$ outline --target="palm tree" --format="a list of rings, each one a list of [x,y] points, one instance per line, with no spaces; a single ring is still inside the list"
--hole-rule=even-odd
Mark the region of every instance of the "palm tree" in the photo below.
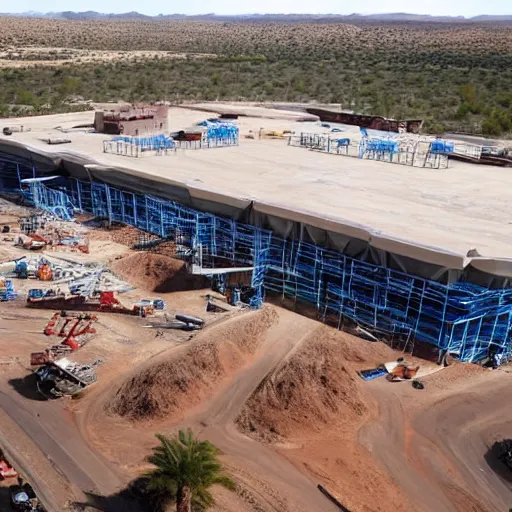
[[[176,501],[177,507],[177,512],[191,512],[193,503],[195,509],[204,510],[213,505],[214,499],[208,489],[214,484],[219,484],[231,490],[235,490],[235,484],[232,479],[223,473],[221,465],[217,458],[219,451],[210,441],[199,441],[189,428],[187,431],[181,430],[175,438],[171,439],[161,434],[155,434],[161,444],[153,448],[153,454],[146,459],[156,467],[147,473],[148,483],[148,488],[157,494],[160,500],[167,504],[172,500]]]

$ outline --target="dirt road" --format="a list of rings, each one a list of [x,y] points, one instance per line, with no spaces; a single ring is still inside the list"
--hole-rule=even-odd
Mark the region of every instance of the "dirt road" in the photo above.
[[[286,505],[275,491],[281,487],[287,496],[292,496],[294,500],[294,510],[328,512],[338,510],[316,488],[316,484],[270,448],[248,438],[239,432],[233,422],[245,403],[264,378],[306,338],[311,335],[316,326],[314,322],[279,308],[279,320],[269,331],[261,350],[264,354],[252,366],[238,376],[224,392],[219,395],[186,424],[192,424],[205,439],[209,439],[225,453],[234,466],[244,468],[262,476],[270,483],[275,484],[273,497],[263,493],[253,486],[250,490],[258,494],[258,498],[272,510],[284,510]]]
[[[123,487],[125,482],[117,473],[113,467],[98,454],[92,451],[71,420],[65,417],[60,402],[43,402],[31,401],[11,389],[0,393],[0,407],[38,447],[56,470],[67,480],[80,500],[87,500],[86,496],[80,496],[80,491],[107,496],[114,494]],[[134,510],[130,504],[123,502],[126,507],[122,510]]]
[[[486,453],[494,441],[501,438],[512,430],[512,409],[502,406],[509,400],[512,375],[500,371],[486,377],[484,381],[476,379],[467,382],[464,387],[451,394],[447,391],[429,399],[432,403],[407,407],[409,387],[391,386],[385,381],[368,383],[379,402],[380,415],[377,420],[360,431],[360,440],[380,461],[399,485],[406,491],[417,510],[426,511],[450,512],[470,510],[474,512],[497,512],[509,509],[512,503],[512,486],[500,478],[486,462]]]
[[[46,484],[37,472],[33,470],[30,463],[24,455],[9,441],[8,437],[3,430],[0,433],[0,448],[9,461],[30,483],[36,494],[39,498],[41,502],[48,512],[59,512],[60,508],[55,499],[51,490],[47,488]],[[9,500],[6,498],[5,506],[7,506]],[[3,509],[0,505],[2,511]]]

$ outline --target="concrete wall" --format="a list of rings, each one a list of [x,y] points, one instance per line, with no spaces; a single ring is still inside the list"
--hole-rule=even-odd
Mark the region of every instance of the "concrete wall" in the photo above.
[[[164,122],[164,120],[157,118],[151,119],[144,119],[129,121],[120,121],[119,126],[120,124],[121,132],[124,135],[133,136],[138,135],[143,136],[147,134],[151,134],[157,132],[163,132],[167,131],[167,122]]]
[[[147,107],[155,109],[155,115],[151,118],[131,120],[119,120],[120,134],[131,136],[140,135],[142,136],[149,133],[164,132],[168,132],[168,107],[164,105],[156,107]],[[100,133],[105,133],[105,122],[114,114],[101,111],[95,112],[94,125],[95,130]],[[128,118],[131,116],[129,111],[118,112],[121,116]],[[110,134],[117,130],[109,130]],[[111,126],[112,121],[108,122]]]

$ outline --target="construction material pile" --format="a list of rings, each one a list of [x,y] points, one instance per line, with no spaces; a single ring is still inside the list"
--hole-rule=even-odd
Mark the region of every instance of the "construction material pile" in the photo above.
[[[134,288],[119,279],[107,268],[100,266],[81,270],[74,275],[71,279],[67,278],[60,280],[56,284],[68,282],[69,289],[72,294],[87,296],[97,295],[103,292],[112,292],[123,293],[131,290]]]
[[[48,397],[60,397],[65,395],[72,396],[78,394],[89,385],[93,384],[97,380],[95,368],[98,364],[101,364],[101,360],[96,361],[91,364],[80,364],[62,357],[62,359],[52,362],[41,367],[36,371],[37,385],[39,392]]]
[[[204,320],[190,315],[182,314],[175,314],[175,320],[171,321],[151,323],[145,327],[160,329],[174,329],[186,331],[201,330],[204,326]]]
[[[80,229],[74,222],[64,222],[47,212],[43,212],[19,218],[19,228],[21,233],[17,236],[16,245],[29,250],[39,250],[44,248],[55,251],[61,251],[89,253],[89,240],[86,230]],[[10,235],[13,237],[14,233]]]
[[[68,284],[72,293],[87,294],[98,293],[102,291],[115,291],[121,293],[133,289],[131,287],[116,277],[107,267],[95,265],[86,265],[68,261],[45,254],[26,256],[9,261],[0,264],[0,276],[5,278],[12,277],[23,279],[37,279],[41,281],[52,281],[55,285]]]
[[[202,125],[206,127],[206,143],[209,145],[213,143],[217,144],[221,143],[224,145],[237,145],[239,140],[239,128],[234,123],[205,121]]]
[[[0,263],[0,275],[7,277],[15,277],[21,279],[38,279],[42,281],[49,281],[69,278],[72,279],[80,276],[89,270],[82,265],[70,263],[66,261],[47,256],[37,255],[26,256],[2,263]]]
[[[176,151],[176,145],[173,138],[164,134],[156,134],[145,136],[117,136],[103,142],[103,151],[106,153],[112,153],[120,155],[136,157],[140,156],[144,153],[150,152],[158,154],[166,154],[170,151]]]

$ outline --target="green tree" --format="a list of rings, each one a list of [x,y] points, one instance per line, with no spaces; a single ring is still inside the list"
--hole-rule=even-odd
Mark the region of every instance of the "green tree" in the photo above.
[[[220,80],[221,76],[220,72],[216,71],[212,73],[211,77],[211,81],[213,85],[218,85]]]
[[[63,79],[61,84],[56,89],[62,94],[71,94],[75,93],[80,84],[80,80],[78,77],[68,76]]]
[[[236,487],[232,479],[223,473],[221,465],[217,458],[219,451],[210,441],[199,441],[189,428],[187,431],[181,430],[175,438],[170,439],[163,435],[157,433],[156,437],[161,443],[153,449],[153,454],[146,459],[156,467],[147,473],[148,481],[148,488],[158,494],[161,501],[166,504],[176,500],[177,512],[190,512],[193,508],[199,510],[205,510],[213,505],[214,501],[209,489],[213,484],[218,484],[232,490]]]
[[[37,106],[38,102],[37,99],[32,92],[24,90],[19,90],[17,94],[17,103],[21,105],[28,105]]]

